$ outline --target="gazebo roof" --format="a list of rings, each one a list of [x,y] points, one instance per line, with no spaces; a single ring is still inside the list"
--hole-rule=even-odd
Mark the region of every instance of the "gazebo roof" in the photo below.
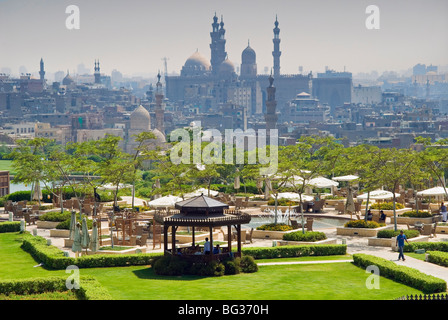
[[[208,214],[209,213],[219,213],[223,214],[224,209],[228,209],[229,207],[227,204],[213,199],[203,195],[201,195],[196,197],[175,203],[175,209],[180,209],[181,213],[193,213],[196,215],[202,213]]]

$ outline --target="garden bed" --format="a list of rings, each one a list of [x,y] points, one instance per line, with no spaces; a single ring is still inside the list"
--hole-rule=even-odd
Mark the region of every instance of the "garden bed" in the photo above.
[[[146,247],[142,247],[139,246],[135,247],[130,247],[126,249],[120,250],[99,250],[95,252],[90,251],[92,250],[87,250],[87,255],[107,254],[137,254],[137,251],[139,250],[138,254],[139,253],[146,253],[147,248]],[[83,255],[85,253],[84,249],[83,251]],[[122,247],[117,245],[116,247]]]
[[[405,225],[407,224],[411,225],[415,225],[416,222],[420,222],[426,224],[434,223],[433,222],[433,217],[422,218],[416,217],[406,217],[398,216],[397,219],[397,224],[401,224]],[[391,224],[394,224],[395,219],[393,218],[395,217],[391,217]]]
[[[281,240],[276,242],[278,246],[295,245],[322,245],[337,244],[337,239],[335,238],[331,238],[327,239],[313,242],[299,241],[291,241]]]
[[[404,208],[402,209],[396,209],[396,212],[397,216],[405,212],[412,210],[411,208]],[[386,216],[391,217],[393,218],[394,214],[394,211],[392,210],[383,210],[384,214],[386,214]],[[381,210],[379,209],[371,209],[371,212],[379,214]]]
[[[342,227],[338,227],[336,228],[337,232],[337,235],[350,236],[372,237],[376,237],[378,231],[383,230],[391,229],[394,227],[391,225],[389,226],[385,226],[377,228],[358,228]]]
[[[395,237],[391,238],[385,238],[371,237],[369,238],[368,239],[368,245],[371,246],[375,246],[388,247],[395,248],[396,239]],[[430,237],[428,236],[419,236],[417,237],[408,239],[408,242],[428,242]]]
[[[252,238],[261,239],[268,239],[281,240],[283,239],[283,235],[288,233],[295,232],[300,230],[302,229],[297,229],[286,231],[276,231],[262,230],[258,230],[254,229],[252,234]]]

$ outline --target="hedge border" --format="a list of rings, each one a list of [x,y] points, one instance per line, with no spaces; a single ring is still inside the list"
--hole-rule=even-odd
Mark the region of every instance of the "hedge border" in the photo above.
[[[428,251],[428,262],[436,264],[441,266],[448,267],[448,254],[447,252],[433,251]]]
[[[287,258],[291,257],[314,256],[339,255],[345,255],[347,252],[347,245],[285,245],[287,246],[269,247],[252,247],[242,248],[242,254],[251,256],[255,259],[264,259]]]
[[[20,221],[15,221],[13,222],[1,222],[0,225],[0,233],[19,232],[20,230]]]
[[[162,255],[164,253],[148,253],[120,255],[111,255],[103,254],[83,256],[76,258],[64,256],[63,251],[56,247],[51,245],[49,247],[45,238],[38,236],[33,236],[27,233],[28,234],[23,234],[23,241],[21,247],[23,250],[31,254],[37,261],[42,262],[45,268],[57,270],[64,269],[71,265],[75,265],[79,268],[119,267],[123,266],[150,265],[153,258]]]
[[[404,248],[404,252],[413,252],[418,249],[425,249],[425,251],[437,251],[448,252],[448,242],[412,242],[408,244],[405,244]]]
[[[447,283],[443,280],[433,276],[423,273],[416,269],[400,265],[400,266],[391,261],[371,255],[363,254],[354,254],[353,256],[354,264],[360,267],[365,268],[375,264],[379,269],[380,275],[384,277],[420,290],[426,293],[431,293],[446,292],[447,288]]]
[[[61,292],[67,290],[66,283],[67,278],[61,277],[40,277],[34,278],[12,280],[0,280],[0,294],[6,294],[4,295],[14,294],[21,295],[36,294],[48,292]],[[112,298],[106,288],[104,288],[96,278],[89,276],[80,276],[80,289],[71,289],[79,300],[110,300]]]

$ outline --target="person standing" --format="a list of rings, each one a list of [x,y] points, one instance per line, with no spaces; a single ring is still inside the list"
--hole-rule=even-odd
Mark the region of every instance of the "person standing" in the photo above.
[[[404,262],[405,260],[403,251],[404,247],[404,242],[409,243],[406,236],[403,231],[402,229],[396,239],[396,245],[397,245],[399,250],[399,254],[398,261],[399,261],[401,257]]]
[[[210,254],[210,243],[208,238],[205,238],[204,249],[204,254]]]
[[[447,222],[448,219],[447,218],[448,214],[447,209],[443,202],[441,204],[440,211],[441,215],[442,213],[442,218],[443,222]]]

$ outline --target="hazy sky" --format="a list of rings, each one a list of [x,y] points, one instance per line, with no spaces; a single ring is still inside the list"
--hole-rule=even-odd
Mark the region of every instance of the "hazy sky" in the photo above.
[[[273,31],[275,15],[278,15],[281,43],[281,73],[297,73],[300,65],[305,71],[322,72],[326,66],[337,71],[347,70],[354,73],[363,72],[407,69],[418,63],[448,65],[448,1],[442,0],[236,0],[122,0],[37,0],[33,1],[15,0],[0,0],[0,68],[7,67],[16,75],[20,66],[25,66],[29,73],[38,71],[40,58],[43,57],[47,72],[62,70],[76,71],[78,64],[82,63],[93,72],[94,59],[100,58],[102,72],[108,74],[115,68],[127,76],[136,73],[153,73],[163,69],[163,56],[168,58],[168,72],[179,72],[186,59],[197,50],[210,59],[210,33],[213,14],[223,15],[226,32],[226,48],[230,60],[238,67],[241,62],[241,54],[250,38],[250,45],[257,52],[258,73],[263,73],[265,67],[272,68]],[[377,5],[380,10],[380,30],[368,30],[365,25],[367,5]],[[67,30],[65,23],[68,16],[65,12],[67,5],[78,5],[80,12],[80,30]]]

